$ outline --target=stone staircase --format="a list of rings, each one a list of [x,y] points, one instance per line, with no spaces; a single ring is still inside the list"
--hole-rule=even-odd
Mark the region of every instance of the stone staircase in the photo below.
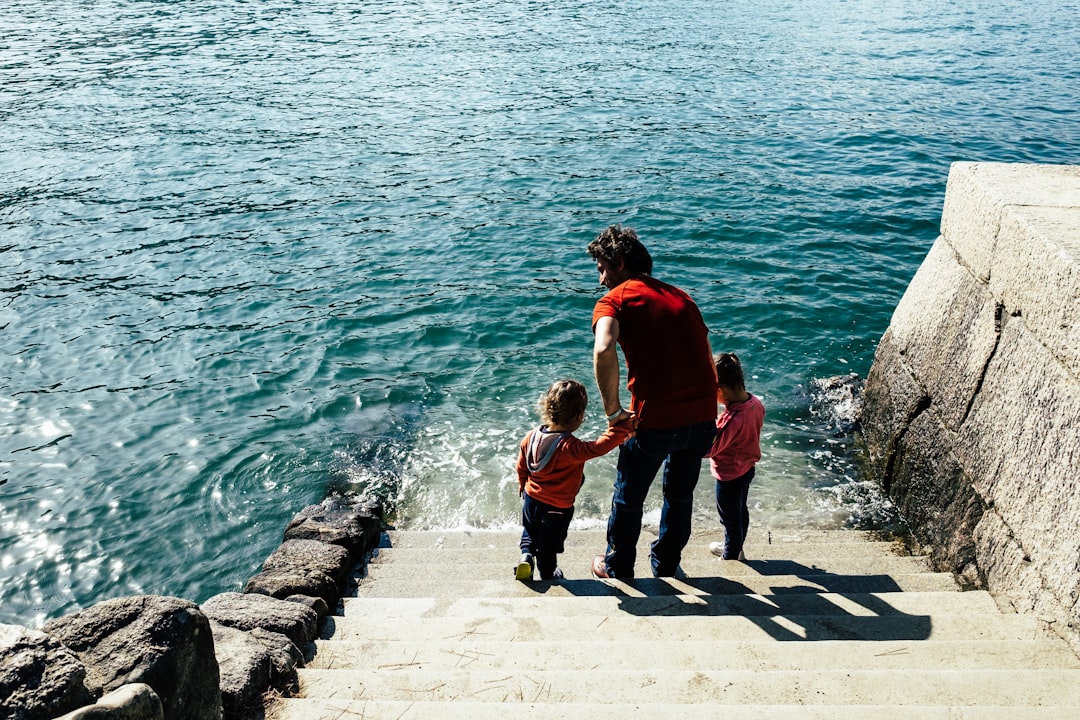
[[[931,572],[924,557],[906,555],[902,544],[857,531],[762,531],[748,538],[746,563],[717,560],[706,551],[717,532],[696,532],[683,556],[683,578],[598,581],[589,576],[589,562],[605,545],[602,531],[573,531],[559,561],[568,578],[560,583],[514,581],[518,534],[501,532],[391,532],[358,581],[357,593],[324,622],[315,657],[300,673],[300,696],[275,701],[267,715],[274,720],[422,719],[487,720],[523,717],[599,720],[645,716],[709,720],[724,716],[744,720],[1066,720],[1080,718],[1080,659],[1038,618],[1003,610],[986,591],[961,592],[951,575]],[[646,528],[639,547],[637,572],[648,572],[647,547],[655,535]]]

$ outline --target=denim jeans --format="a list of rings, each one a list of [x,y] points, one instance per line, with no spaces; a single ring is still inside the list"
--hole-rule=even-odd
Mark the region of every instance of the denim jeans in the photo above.
[[[611,510],[607,530],[608,546],[605,561],[609,574],[621,578],[633,578],[637,542],[640,535],[645,499],[659,469],[663,466],[663,499],[658,538],[652,543],[650,557],[653,574],[658,577],[674,576],[681,559],[681,552],[690,538],[693,497],[704,454],[710,447],[715,434],[715,423],[709,421],[669,429],[639,430],[635,436],[620,447]]]
[[[743,547],[749,525],[749,516],[747,502],[749,488],[756,471],[752,467],[747,473],[735,479],[716,482],[716,505],[720,520],[725,530],[724,559],[737,559]]]
[[[520,544],[521,551],[533,554],[542,579],[551,579],[557,566],[557,554],[564,552],[564,545],[575,508],[557,508],[541,501],[535,500],[525,493],[523,501],[522,518],[523,529]]]

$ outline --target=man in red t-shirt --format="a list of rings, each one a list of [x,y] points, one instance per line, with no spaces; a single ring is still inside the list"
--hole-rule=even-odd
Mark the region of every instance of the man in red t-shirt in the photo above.
[[[698,308],[684,291],[651,277],[652,258],[633,230],[614,225],[604,230],[587,248],[596,263],[600,281],[610,291],[596,303],[593,314],[594,370],[609,424],[616,424],[634,414],[638,423],[636,436],[621,446],[608,525],[606,554],[595,558],[591,570],[596,577],[632,578],[645,498],[658,471],[663,465],[663,500],[658,539],[652,543],[650,557],[654,576],[674,576],[690,534],[693,496],[705,452],[710,447],[715,431],[717,381],[706,326]],[[623,408],[620,398],[620,370],[616,346],[623,348],[631,397],[629,410]]]

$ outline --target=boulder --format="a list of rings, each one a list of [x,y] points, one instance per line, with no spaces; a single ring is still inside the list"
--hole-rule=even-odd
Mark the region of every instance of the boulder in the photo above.
[[[64,715],[56,720],[163,720],[163,712],[160,700],[149,685],[141,683],[126,684],[105,695],[95,704],[84,707]]]
[[[261,594],[284,600],[285,598],[295,595],[307,595],[323,599],[328,606],[336,607],[341,591],[337,582],[329,576],[318,572],[306,572],[299,570],[279,569],[281,570],[264,571],[251,578],[245,586],[243,592]]]
[[[86,684],[95,695],[110,691],[130,683],[146,683],[160,698],[164,720],[218,720],[221,716],[221,699],[218,668],[209,621],[195,603],[177,598],[154,596],[131,596],[103,601],[87,609],[49,622],[43,629],[76,653],[87,669]]]
[[[0,718],[18,720],[45,720],[94,702],[94,696],[85,684],[86,668],[76,655],[57,640],[44,633],[13,625],[0,625]]]
[[[276,571],[302,573],[319,573],[329,576],[339,587],[343,585],[352,564],[348,550],[340,546],[315,540],[299,539],[291,539],[283,542],[265,561],[262,570],[271,572]]]
[[[284,599],[290,602],[298,603],[314,611],[320,620],[329,614],[330,609],[326,602],[321,598],[297,594],[299,595],[290,595]]]
[[[211,620],[221,625],[246,631],[258,628],[283,635],[299,646],[314,641],[318,631],[318,617],[315,611],[304,605],[261,594],[247,594],[228,592],[214,596],[201,605],[202,612]]]
[[[262,564],[262,571],[244,585],[244,593],[259,593],[283,600],[292,595],[306,595],[322,598],[329,607],[335,607],[351,566],[349,551],[344,547],[315,540],[286,540]]]
[[[377,544],[382,524],[382,508],[377,502],[366,498],[358,499],[333,494],[316,505],[310,506],[296,514],[287,526],[284,535],[285,540],[301,539],[314,540],[341,546],[349,550],[351,562],[356,563]]]
[[[246,631],[211,622],[220,670],[223,713],[224,720],[252,720],[263,717],[263,697],[269,689],[287,696],[298,689],[297,667],[303,666],[303,659],[300,651],[289,638],[282,634],[259,628]]]

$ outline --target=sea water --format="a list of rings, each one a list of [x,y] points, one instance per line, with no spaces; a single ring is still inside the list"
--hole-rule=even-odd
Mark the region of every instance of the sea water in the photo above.
[[[655,258],[655,275],[692,293],[705,317],[714,349],[737,352],[768,411],[751,512],[758,527],[890,527],[902,522],[861,469],[852,429],[859,398],[835,377],[864,377],[896,303],[936,235],[951,161],[1080,162],[1076,2],[865,0],[354,1],[350,0],[6,0],[0,26],[0,621],[32,625],[118,594],[159,593],[199,600],[242,585],[275,546],[290,515],[335,489],[378,492],[399,528],[516,527],[520,510],[513,469],[518,440],[537,421],[534,402],[550,381],[568,376],[587,383],[592,401],[580,437],[593,438],[604,425],[591,370],[590,309],[603,291],[584,246],[610,222],[635,227]],[[574,521],[582,527],[602,525],[610,502],[613,455],[590,463]],[[711,479],[703,469],[694,522],[715,527]]]

